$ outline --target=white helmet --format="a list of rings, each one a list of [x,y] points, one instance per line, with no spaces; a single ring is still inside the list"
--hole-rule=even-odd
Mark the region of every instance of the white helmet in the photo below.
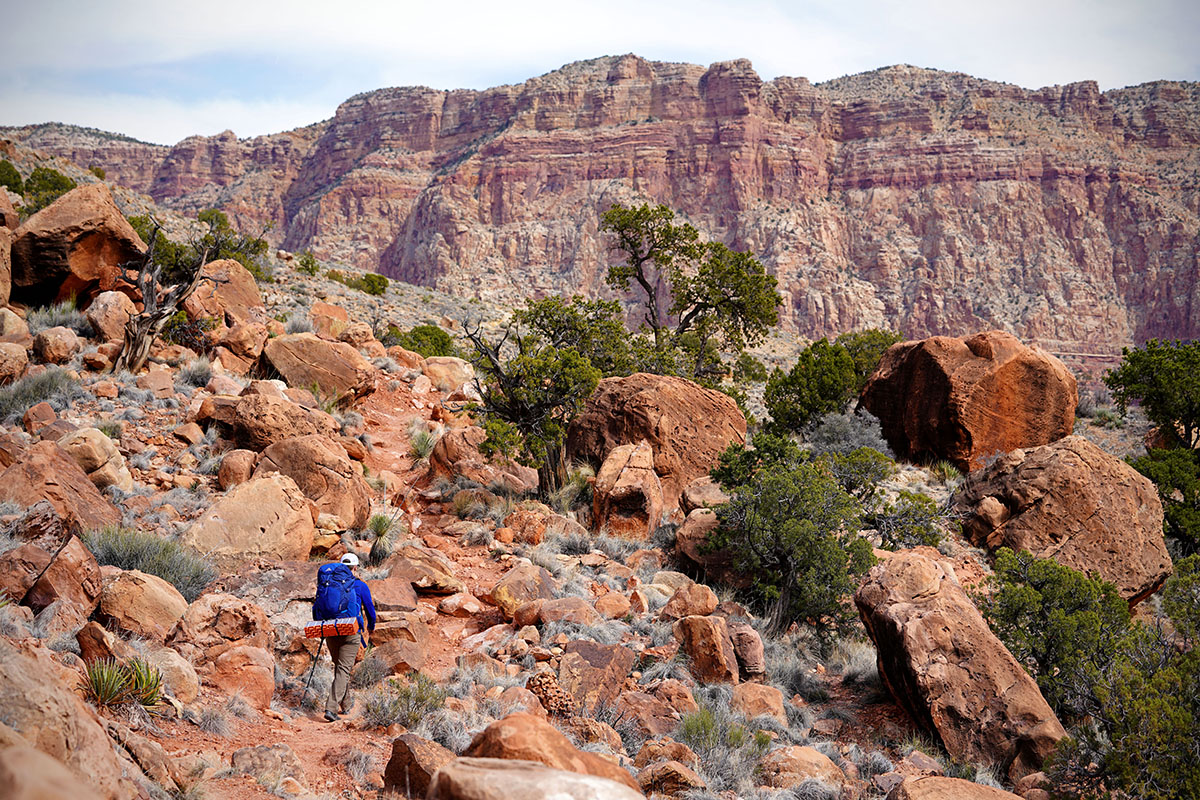
[[[359,565],[359,558],[355,553],[349,552],[342,556],[339,562],[347,566],[356,567]]]

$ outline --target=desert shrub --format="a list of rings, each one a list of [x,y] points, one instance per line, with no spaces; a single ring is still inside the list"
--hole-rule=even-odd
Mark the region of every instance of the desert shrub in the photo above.
[[[852,413],[832,413],[823,415],[816,420],[806,433],[805,439],[815,454],[837,453],[846,454],[863,447],[867,447],[892,457],[892,452],[883,437],[879,420],[864,409],[860,409]]]
[[[20,195],[24,195],[24,182],[19,172],[11,162],[6,159],[0,161],[0,187],[4,187],[16,194]]]
[[[692,749],[699,758],[700,770],[710,790],[716,792],[732,791],[741,794],[753,790],[755,769],[759,760],[769,748],[771,739],[763,733],[752,731],[742,716],[731,711],[727,702],[704,702],[698,711],[687,713],[682,716],[674,738]]]
[[[143,707],[148,709],[157,707],[161,703],[163,694],[163,677],[161,671],[155,666],[140,658],[133,658],[125,665],[129,677],[128,688],[130,699]]]
[[[55,327],[67,327],[80,336],[87,337],[91,336],[93,332],[92,328],[84,313],[79,310],[74,299],[68,299],[40,308],[31,310],[28,314],[26,322],[31,333],[35,335],[44,330]]]
[[[1156,449],[1150,450],[1146,455],[1130,461],[1131,465],[1155,484],[1164,510],[1164,531],[1170,544],[1184,553],[1193,553],[1200,549],[1200,458],[1194,450],[1184,448]]]
[[[84,542],[100,564],[115,566],[125,570],[139,570],[159,577],[174,585],[189,602],[196,599],[207,585],[217,577],[217,571],[205,559],[173,540],[150,533],[127,528],[108,527],[85,535]]]
[[[859,639],[842,639],[833,648],[827,665],[833,672],[842,674],[843,682],[851,685],[878,686],[880,682],[876,650],[870,642]]]
[[[105,170],[101,167],[97,165],[93,165],[88,168],[88,170],[90,173],[101,180],[104,180],[106,176]]]
[[[316,276],[319,270],[319,265],[316,258],[308,249],[299,254],[297,261],[297,271],[308,276]]]
[[[1110,429],[1118,429],[1124,427],[1125,423],[1125,419],[1123,415],[1111,409],[1104,408],[1096,411],[1092,418],[1091,423],[1093,425]]]
[[[285,326],[286,333],[290,334],[294,334],[312,332],[313,328],[313,324],[310,317],[306,315],[299,315],[288,319]]]
[[[31,407],[41,402],[49,402],[60,411],[69,406],[71,401],[83,395],[84,391],[80,385],[78,379],[66,370],[56,367],[52,367],[32,376],[26,377],[0,388],[0,419],[6,419],[14,415],[21,416]]]
[[[565,514],[580,506],[590,506],[592,501],[592,483],[590,479],[594,478],[595,472],[589,465],[579,464],[569,470],[567,481],[556,491],[548,497],[549,504],[557,513]]]
[[[438,438],[433,432],[426,428],[422,427],[412,432],[410,440],[410,447],[414,455],[419,459],[428,459],[437,442]]]
[[[447,694],[435,681],[421,673],[416,673],[410,681],[398,677],[389,679],[385,683],[368,694],[364,701],[363,720],[369,727],[386,727],[397,723],[410,728],[418,724],[425,715],[443,706]]]
[[[939,523],[944,515],[934,500],[922,494],[900,490],[895,501],[882,503],[867,516],[867,524],[876,529],[885,548],[892,550],[902,549],[925,545],[936,547],[941,542],[942,534]]]
[[[764,395],[764,401],[772,419],[769,427],[778,432],[799,432],[819,416],[831,413],[842,413],[853,397],[856,378],[854,361],[845,349],[822,338],[801,352],[796,363],[788,373],[776,368],[768,380]]]
[[[232,731],[228,715],[221,709],[214,707],[203,707],[196,718],[196,726],[205,733],[223,738],[227,738],[231,735]]]
[[[988,578],[986,592],[976,599],[990,626],[1020,664],[1024,664],[1037,681],[1045,698],[1062,718],[1080,719],[1090,707],[1089,689],[1113,663],[1129,625],[1129,608],[1112,584],[1086,576],[1050,559],[1038,559],[1026,552],[1015,553],[1004,547],[997,552],[994,574]]]
[[[96,659],[86,665],[84,689],[89,700],[99,707],[107,707],[125,702],[129,696],[130,673],[121,662],[115,659]]]
[[[355,689],[367,689],[376,686],[391,674],[391,669],[385,661],[370,651],[357,666],[351,678],[351,686]]]
[[[371,295],[379,296],[384,294],[388,288],[389,282],[386,277],[375,273],[365,273],[358,277],[352,278],[336,269],[326,270],[325,277],[353,289],[359,290]]]
[[[30,176],[25,182],[23,195],[26,200],[21,209],[24,215],[31,215],[46,207],[63,195],[77,186],[75,181],[58,171],[47,167],[35,167]]]
[[[861,447],[849,453],[832,452],[823,458],[829,470],[844,491],[856,498],[861,504],[868,504],[877,492],[879,483],[889,478],[895,472],[895,463],[883,453],[868,447]]]
[[[940,459],[933,462],[929,465],[929,469],[933,476],[937,479],[944,485],[950,484],[958,480],[962,476],[960,470],[952,463],[944,459]]]
[[[1170,436],[1186,447],[1193,448],[1200,444],[1200,341],[1172,341],[1151,339],[1138,349],[1123,348],[1121,363],[1104,377],[1104,383],[1112,392],[1120,409],[1125,412],[1131,401],[1138,401],[1146,415],[1165,435]]]
[[[217,321],[208,317],[199,317],[195,319],[190,319],[186,311],[180,310],[170,317],[163,329],[162,336],[164,341],[185,347],[200,353],[204,353],[210,350],[212,345],[208,334],[217,328]]]
[[[207,357],[201,356],[191,361],[180,369],[178,377],[183,384],[194,387],[203,387],[211,380],[213,373],[212,365]]]
[[[425,324],[415,326],[405,333],[394,327],[390,328],[380,340],[387,346],[397,345],[426,357],[449,356],[458,357],[462,355],[450,335],[436,325]]]
[[[857,501],[843,490],[822,465],[807,463],[762,467],[749,483],[725,488],[732,500],[716,510],[720,523],[709,542],[714,549],[730,549],[735,567],[752,580],[752,593],[768,610],[771,632],[783,631],[794,620],[807,621],[823,632],[838,630],[852,619],[844,601],[856,584],[856,580],[874,561],[870,546],[858,533],[862,511]]]

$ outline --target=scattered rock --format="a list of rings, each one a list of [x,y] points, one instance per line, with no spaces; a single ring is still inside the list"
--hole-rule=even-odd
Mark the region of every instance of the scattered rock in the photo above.
[[[887,800],[1015,800],[1020,796],[1005,791],[962,779],[934,776],[907,778],[887,795]]]
[[[376,369],[352,346],[342,342],[330,342],[310,333],[283,335],[269,340],[263,351],[263,356],[292,387],[309,388],[315,386],[338,401],[360,398],[373,391]]]
[[[691,674],[701,683],[739,683],[739,673],[736,657],[725,618],[713,616],[687,616],[674,622],[674,634],[682,649],[691,658]]]
[[[786,727],[788,723],[784,703],[784,698],[781,691],[772,686],[756,683],[740,683],[734,687],[730,707],[744,714],[749,719],[765,714],[773,717]]]
[[[284,398],[255,393],[244,396],[233,405],[230,421],[233,439],[248,449],[260,451],[277,442],[306,435],[317,434],[332,439],[338,436],[337,425],[332,417],[321,412],[304,408]]]
[[[655,763],[641,770],[636,778],[644,792],[659,793],[674,797],[693,790],[703,790],[707,788],[706,782],[693,770],[677,761],[669,760]]]
[[[449,394],[465,385],[473,386],[475,376],[473,366],[468,362],[460,358],[436,356],[425,358],[422,367],[423,372],[438,390]]]
[[[440,769],[434,778],[426,800],[577,800],[639,800],[643,794],[630,788],[625,781],[616,782],[605,778],[550,768],[534,761],[487,758],[458,758]]]
[[[70,328],[59,326],[42,330],[33,337],[33,352],[39,362],[50,364],[67,364],[82,348],[82,343],[76,333]]]
[[[512,619],[517,608],[535,599],[549,600],[554,598],[555,581],[548,571],[541,567],[525,562],[513,567],[491,588],[488,597],[489,601],[500,609],[506,619]]]
[[[715,593],[707,586],[697,583],[690,583],[677,589],[662,609],[659,616],[659,620],[675,620],[694,615],[705,616],[712,614],[717,608],[718,599]]]
[[[391,754],[383,775],[385,789],[394,789],[409,797],[424,797],[435,775],[439,769],[453,761],[456,757],[453,752],[436,743],[411,734],[404,734],[393,740]]]
[[[810,779],[818,780],[826,784],[840,789],[847,782],[844,773],[832,760],[812,747],[802,746],[787,746],[773,751],[763,758],[760,764],[764,785],[776,788],[791,789]]]
[[[370,490],[360,472],[354,467],[341,446],[325,437],[312,434],[274,443],[263,450],[257,461],[254,473],[255,477],[276,473],[290,476],[306,497],[315,502],[320,512],[330,514],[339,520],[338,530],[361,529],[366,525],[370,511]]]
[[[145,639],[163,642],[187,610],[188,603],[175,587],[161,578],[135,570],[127,570],[105,583],[99,599],[98,618],[103,624]]]
[[[630,649],[620,645],[606,645],[583,639],[567,642],[560,662],[558,680],[563,689],[569,693],[586,713],[592,713],[597,707],[614,705],[623,688],[626,679],[637,660],[636,656]]]
[[[232,487],[245,482],[249,480],[257,462],[258,454],[250,450],[236,449],[227,452],[222,458],[218,473],[218,485],[222,491],[226,491]]]
[[[235,325],[241,321],[252,321],[265,316],[262,298],[253,275],[237,261],[229,258],[210,262],[202,268],[202,279],[196,290],[184,301],[183,306],[190,320],[211,319],[217,323],[218,328]]]
[[[110,437],[95,428],[83,428],[58,439],[58,446],[72,457],[94,485],[100,489],[110,486],[115,486],[129,493],[134,489],[133,479],[124,458]]]
[[[124,341],[125,324],[136,311],[136,306],[126,293],[114,291],[105,291],[96,296],[87,308],[86,317],[100,341]]]
[[[29,507],[41,500],[47,500],[71,530],[83,532],[121,524],[121,516],[115,507],[104,497],[72,458],[54,442],[42,441],[30,447],[19,460],[0,474],[0,501],[12,501],[23,507]]]
[[[280,560],[306,560],[311,552],[315,530],[313,516],[308,500],[290,477],[278,473],[253,478],[234,487],[197,520],[182,536],[183,543],[221,563],[236,566],[251,558],[264,557]]]
[[[0,341],[0,385],[10,383],[20,378],[28,367],[28,358],[26,348],[20,344]]]

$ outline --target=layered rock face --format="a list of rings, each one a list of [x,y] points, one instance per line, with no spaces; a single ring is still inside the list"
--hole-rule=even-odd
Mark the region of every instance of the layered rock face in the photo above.
[[[1119,352],[1119,346],[1153,337],[1191,338],[1200,334],[1197,257],[1200,252],[1200,190],[1187,178],[1200,168],[1200,84],[1162,81],[1101,94],[1093,81],[1031,90],[960,75],[900,65],[815,85],[800,77],[762,81],[745,59],[702,66],[648,61],[630,55],[579,62],[523,83],[481,91],[396,88],[361,94],[343,103],[331,120],[286,133],[238,141],[232,134],[189,138],[169,149],[59,125],[5,130],[5,136],[109,171],[109,176],[182,211],[217,205],[247,230],[273,221],[275,243],[464,295],[508,299],[555,293],[608,296],[602,280],[608,256],[597,218],[612,202],[665,202],[713,238],[756,253],[779,279],[784,326],[813,337],[886,323],[912,337],[999,327],[1058,351]]]

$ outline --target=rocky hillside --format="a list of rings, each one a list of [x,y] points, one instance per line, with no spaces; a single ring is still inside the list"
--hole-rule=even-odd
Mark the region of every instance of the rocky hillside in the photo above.
[[[763,82],[745,60],[702,66],[654,62],[628,55],[579,62],[523,83],[481,91],[392,88],[359,95],[342,104],[332,119],[294,131],[240,141],[230,132],[162,147],[88,129],[48,124],[2,132],[12,140],[106,170],[109,177],[184,212],[217,205],[248,229],[271,223],[274,243],[458,295],[511,302],[522,296],[577,292],[604,296],[605,244],[597,234],[597,215],[610,203],[647,199],[667,203],[713,237],[757,253],[780,280],[784,327],[812,337],[885,324],[913,336],[998,328],[1063,352],[1105,352],[1152,337],[1193,337],[1200,334],[1200,182],[1200,85],[1163,81],[1103,93],[1091,82],[1029,90],[961,75],[900,65],[815,85],[800,77]]]

